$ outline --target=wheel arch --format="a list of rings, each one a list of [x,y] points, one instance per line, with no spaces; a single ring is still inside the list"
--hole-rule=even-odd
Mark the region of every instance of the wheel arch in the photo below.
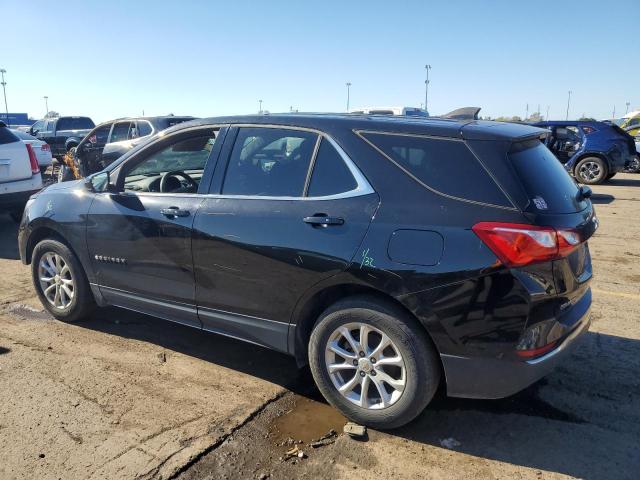
[[[61,233],[50,225],[40,225],[33,228],[27,240],[25,251],[25,263],[30,264],[32,260],[32,255],[36,245],[41,241],[47,239],[51,239],[59,241],[69,248],[74,255],[78,258],[80,258],[70,242],[69,243]]]

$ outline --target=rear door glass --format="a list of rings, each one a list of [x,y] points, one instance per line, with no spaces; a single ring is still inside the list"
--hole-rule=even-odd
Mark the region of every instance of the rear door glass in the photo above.
[[[322,139],[315,162],[308,190],[308,196],[312,197],[334,195],[350,191],[357,188],[357,183],[343,159],[329,141]]]
[[[554,155],[539,141],[539,140],[535,139],[513,144],[508,154],[510,160],[516,171],[521,183],[529,198],[529,204],[526,210],[531,211],[537,211],[541,213],[572,213],[583,210],[588,205],[586,200],[577,201],[578,187],[574,181]]]
[[[439,193],[459,199],[512,208],[512,205],[498,186],[463,141],[420,136],[365,132],[362,136],[376,147],[390,160],[424,186]]]

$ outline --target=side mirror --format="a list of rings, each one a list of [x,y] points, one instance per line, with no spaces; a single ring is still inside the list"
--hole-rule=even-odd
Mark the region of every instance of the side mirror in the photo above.
[[[107,171],[103,171],[92,175],[87,178],[84,183],[85,188],[89,191],[93,193],[108,192],[116,192],[116,187],[110,183],[110,173]]]

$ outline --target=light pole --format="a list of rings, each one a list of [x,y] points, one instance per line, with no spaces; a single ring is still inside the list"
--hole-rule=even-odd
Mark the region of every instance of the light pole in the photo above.
[[[425,102],[424,106],[425,112],[429,113],[428,112],[428,94],[429,76],[429,72],[431,68],[432,68],[430,64],[426,64],[425,67],[426,71],[425,90]]]
[[[350,88],[352,84],[351,82],[346,82],[345,84],[347,89],[347,93],[346,108],[347,113],[349,112],[350,106]]]
[[[45,117],[47,117],[49,112],[48,105],[48,96],[45,96],[43,97],[45,101],[46,113]]]
[[[569,110],[570,106],[570,102],[572,91],[570,90],[569,89],[568,94],[567,108],[566,113],[566,119],[564,120],[568,120]]]
[[[526,107],[526,111],[524,119],[525,123],[527,121],[528,117],[529,106],[527,102]]]
[[[257,113],[262,114],[262,104],[263,100],[259,99],[261,100],[258,100],[259,104],[259,112]]]
[[[6,83],[4,77],[5,72],[6,74],[6,69],[0,69],[1,78],[2,80],[0,83],[2,85],[5,105],[5,109],[6,115],[7,125],[9,125],[9,119],[7,102],[6,93]]]
[[[546,109],[546,116],[545,120],[548,121],[549,119],[549,110],[550,106],[548,105]]]
[[[629,105],[630,107],[630,102],[626,102],[626,106],[625,115],[628,113]]]
[[[616,117],[616,109],[615,104],[613,108],[612,119],[615,119]]]

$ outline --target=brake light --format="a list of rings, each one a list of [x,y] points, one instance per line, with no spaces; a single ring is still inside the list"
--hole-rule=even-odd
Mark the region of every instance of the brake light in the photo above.
[[[471,228],[474,232],[496,255],[505,266],[514,267],[552,260],[566,256],[581,243],[580,234],[576,231],[568,229],[557,230],[551,227],[540,227],[531,225],[495,222],[479,222]]]
[[[30,144],[25,144],[28,152],[30,163],[32,174],[36,174],[41,172],[40,171],[37,159],[35,152]]]
[[[45,143],[41,146],[41,150],[44,151],[49,151],[51,150],[49,145]]]
[[[554,341],[550,343],[541,347],[536,348],[527,350],[516,350],[516,354],[521,357],[529,359],[534,359],[532,358],[538,357],[550,351],[557,345],[558,341]]]

